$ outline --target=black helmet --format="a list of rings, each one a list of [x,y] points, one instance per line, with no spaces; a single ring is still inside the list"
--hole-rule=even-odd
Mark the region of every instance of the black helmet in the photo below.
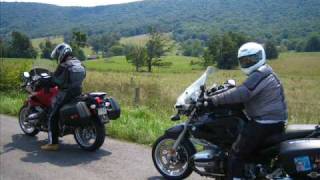
[[[51,54],[51,58],[54,59],[55,59],[59,62],[57,63],[62,63],[62,62],[65,58],[66,57],[72,54],[72,49],[69,44],[64,43],[60,43],[62,44],[57,45],[54,49]]]

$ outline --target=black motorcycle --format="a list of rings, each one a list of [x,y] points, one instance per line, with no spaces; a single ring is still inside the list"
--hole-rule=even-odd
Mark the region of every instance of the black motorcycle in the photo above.
[[[120,114],[120,107],[115,99],[102,92],[91,92],[93,93],[84,94],[75,98],[70,102],[61,107],[59,112],[59,121],[60,137],[70,134],[73,134],[76,141],[81,148],[88,151],[94,151],[100,148],[104,142],[105,138],[105,124],[112,120],[119,118]],[[24,72],[23,77],[24,82],[22,86],[29,94],[27,99],[21,108],[19,114],[19,124],[22,130],[26,135],[33,136],[37,135],[41,131],[48,131],[48,112],[53,100],[59,91],[58,87],[51,83],[51,74],[48,70],[41,68],[36,68],[28,72]]]
[[[244,112],[242,105],[237,105],[212,108],[197,105],[197,99],[207,95],[210,96],[226,91],[231,88],[235,87],[235,80],[230,80],[219,86],[215,85],[205,90],[205,85],[208,75],[212,73],[212,69],[209,68],[199,79],[186,89],[184,93],[179,97],[175,106],[179,112],[171,118],[173,121],[180,120],[180,116],[184,115],[188,117],[186,122],[175,126],[165,131],[164,135],[158,138],[154,144],[152,150],[152,158],[155,166],[160,173],[167,179],[183,179],[187,177],[194,171],[200,175],[217,179],[226,179],[228,175],[227,172],[227,164],[228,154],[242,127],[250,121]],[[251,159],[246,162],[245,169],[246,179],[320,179],[320,125],[289,125],[285,133],[276,135],[266,139],[262,147],[259,151],[252,155]]]

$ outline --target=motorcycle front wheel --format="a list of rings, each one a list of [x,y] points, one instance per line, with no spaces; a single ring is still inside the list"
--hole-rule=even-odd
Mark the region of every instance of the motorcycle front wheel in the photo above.
[[[104,142],[105,138],[105,126],[97,120],[92,120],[90,124],[86,126],[82,127],[77,127],[74,132],[74,137],[78,145],[83,149],[87,151],[94,151],[100,148]]]
[[[32,123],[28,122],[28,120],[27,119],[30,114],[29,112],[30,112],[28,107],[29,106],[25,105],[22,107],[21,108],[19,112],[19,124],[21,129],[26,135],[30,136],[34,136],[38,134],[39,132],[39,131]]]
[[[172,180],[184,179],[189,176],[192,172],[193,163],[190,160],[192,156],[196,153],[196,151],[192,143],[188,140],[183,140],[177,148],[176,150],[172,150],[173,145],[178,137],[172,135],[166,134],[157,139],[157,140],[154,144],[152,150],[152,156],[153,162],[155,166],[161,175],[167,179]]]

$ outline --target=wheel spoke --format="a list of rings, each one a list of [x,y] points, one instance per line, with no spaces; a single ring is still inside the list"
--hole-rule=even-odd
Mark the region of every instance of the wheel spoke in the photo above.
[[[89,147],[93,145],[95,142],[97,137],[96,132],[96,130],[94,126],[90,126],[88,127],[80,127],[75,130],[75,136],[80,144],[85,147]]]
[[[171,139],[163,139],[157,146],[155,152],[155,158],[157,165],[161,170],[164,173],[170,176],[179,176],[183,174],[186,170],[188,166],[188,153],[185,147],[181,146],[179,146],[179,151],[172,151],[173,143],[174,145],[175,140]],[[186,159],[180,158],[181,157],[186,157]]]
[[[27,118],[29,113],[28,112],[28,108],[23,108],[25,109],[22,109],[20,113],[19,122],[21,126],[21,127],[23,130],[24,131],[27,133],[32,133],[35,129],[35,127],[33,125],[28,122],[27,123]]]

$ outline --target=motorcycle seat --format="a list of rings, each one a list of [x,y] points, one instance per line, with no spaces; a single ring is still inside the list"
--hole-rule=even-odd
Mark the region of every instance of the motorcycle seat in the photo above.
[[[301,138],[304,138],[311,134],[313,132],[314,132],[317,126],[318,125],[312,124],[302,124],[300,125],[298,124],[294,125],[288,125],[284,133],[274,135],[266,139],[264,143],[264,147],[269,147],[280,143],[284,141],[289,140]]]

